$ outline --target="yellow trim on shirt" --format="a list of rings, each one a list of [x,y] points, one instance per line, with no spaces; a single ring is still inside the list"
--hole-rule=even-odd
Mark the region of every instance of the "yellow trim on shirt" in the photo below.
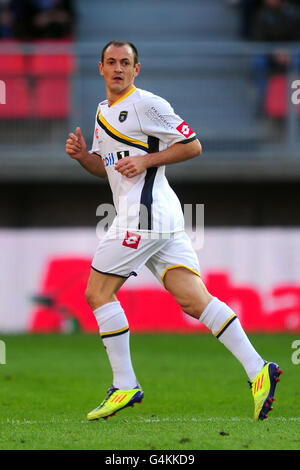
[[[133,88],[126,93],[126,94],[121,97],[116,101],[112,104],[109,106],[111,107],[117,104],[126,98],[136,90],[136,88],[134,85]]]
[[[118,131],[108,123],[104,117],[102,116],[100,108],[99,107],[98,117],[101,123],[114,135],[132,144],[140,145],[141,146],[146,149],[150,148],[149,147],[147,143],[134,139],[123,134]]]

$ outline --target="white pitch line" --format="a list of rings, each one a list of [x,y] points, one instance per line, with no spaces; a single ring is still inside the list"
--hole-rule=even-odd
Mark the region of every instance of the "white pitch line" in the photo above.
[[[146,423],[144,424],[167,423],[187,423],[191,422],[204,423],[216,423],[220,422],[224,423],[237,422],[254,422],[253,418],[241,417],[236,417],[226,418],[220,417],[198,418],[194,417],[190,418],[168,417],[159,418],[159,417],[144,418],[140,417],[135,419],[128,419],[129,424],[139,424]],[[5,420],[0,421],[0,425],[20,425],[51,424],[88,424],[90,423],[86,420],[59,419],[52,417],[50,421],[21,419],[23,420],[8,418]],[[300,422],[300,417],[272,417],[272,422]],[[120,421],[127,421],[127,417],[120,417]]]

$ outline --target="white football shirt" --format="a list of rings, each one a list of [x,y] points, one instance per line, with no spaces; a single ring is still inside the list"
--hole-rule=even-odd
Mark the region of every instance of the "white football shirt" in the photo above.
[[[121,175],[114,167],[118,159],[128,156],[138,156],[163,150],[175,143],[185,143],[196,139],[196,135],[186,122],[176,114],[170,104],[164,99],[144,90],[133,87],[129,92],[109,107],[107,100],[99,103],[96,115],[92,151],[101,157],[106,169],[109,182],[117,215],[110,230],[118,228],[124,230],[169,233],[180,231],[184,229],[184,218],[180,202],[174,191],[170,186],[165,175],[165,166],[153,167],[149,168],[143,173],[131,178]]]

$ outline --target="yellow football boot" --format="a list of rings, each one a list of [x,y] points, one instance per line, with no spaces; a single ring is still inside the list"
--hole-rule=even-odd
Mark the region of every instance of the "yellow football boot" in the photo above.
[[[129,406],[133,407],[135,403],[141,403],[144,396],[143,390],[138,387],[130,390],[122,390],[112,387],[107,391],[107,396],[99,406],[87,414],[87,418],[89,421],[96,420],[100,418],[106,419],[115,415],[119,411]]]
[[[276,385],[280,381],[279,376],[283,372],[276,363],[270,362],[266,362],[264,366],[260,372],[255,378],[253,382],[249,382],[252,391],[252,395],[254,400],[254,420],[263,420],[267,418],[268,412],[272,410],[272,404],[275,400],[274,396]]]

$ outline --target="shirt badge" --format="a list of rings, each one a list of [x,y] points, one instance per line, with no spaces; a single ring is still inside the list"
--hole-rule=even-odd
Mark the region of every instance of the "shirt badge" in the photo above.
[[[119,116],[119,120],[121,123],[125,121],[127,117],[128,113],[128,111],[121,111]]]

